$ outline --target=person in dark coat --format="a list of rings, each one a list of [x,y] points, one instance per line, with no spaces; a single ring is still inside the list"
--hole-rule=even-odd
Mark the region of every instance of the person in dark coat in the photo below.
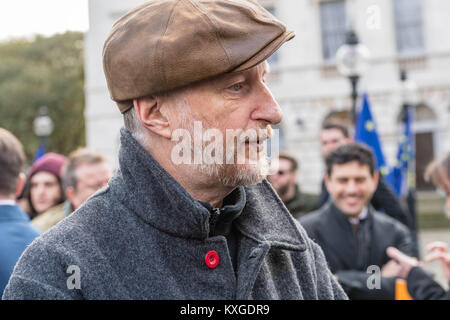
[[[317,195],[303,192],[297,182],[297,177],[299,168],[298,161],[293,156],[286,152],[281,152],[278,157],[279,158],[278,165],[278,170],[268,177],[268,179],[294,218],[298,219],[299,217],[317,209]]]
[[[387,248],[393,246],[410,255],[412,251],[411,237],[407,228],[402,224],[389,216],[379,213],[369,204],[378,180],[378,174],[375,170],[374,159],[371,150],[363,145],[351,143],[342,146],[330,153],[326,159],[327,171],[325,181],[331,196],[330,201],[317,211],[300,218],[300,222],[310,237],[318,243],[324,251],[326,258],[331,270],[337,277],[350,299],[395,299],[395,282],[398,277],[392,276],[395,271],[396,264],[390,260],[386,253]],[[374,271],[379,271],[379,287],[372,287],[367,284],[377,275],[372,275]]]
[[[397,275],[406,280],[408,292],[414,300],[450,300],[450,292],[442,288],[440,284],[435,281],[430,274],[422,268],[423,264],[417,258],[406,255],[396,249],[397,248],[390,247],[387,251],[389,257],[396,261],[400,267],[398,271]],[[428,250],[432,252],[423,259],[427,262],[437,260],[441,260],[445,276],[450,285],[450,255],[447,244],[442,242],[437,241],[428,245]]]
[[[385,213],[395,219],[399,221],[409,228],[411,225],[410,216],[408,212],[401,204],[399,200],[389,186],[388,186],[383,177],[380,176],[376,189],[371,200],[371,204],[375,210]],[[340,146],[352,142],[353,140],[345,126],[335,123],[324,123],[321,130],[320,137],[321,151],[323,159],[325,159],[329,153],[333,151]],[[321,192],[318,198],[317,208],[321,208],[329,199],[329,194],[324,181],[322,181],[321,188]]]
[[[406,280],[408,291],[414,300],[450,300],[450,292],[443,289],[431,276],[431,275],[422,268],[423,264],[414,257],[410,257],[400,252],[394,248],[389,248],[388,255],[398,263],[401,267],[398,272],[398,275]],[[425,180],[430,181],[446,193],[446,199],[445,210],[450,213],[450,152],[443,157],[429,164],[425,172]],[[441,261],[444,275],[450,285],[450,254],[446,243],[439,241],[434,241],[426,247],[430,253],[423,259],[427,262],[437,260]]]
[[[0,295],[2,295],[3,291],[6,286],[16,264],[25,249],[40,233],[37,229],[33,228],[30,224],[28,215],[16,204],[16,198],[21,192],[25,182],[25,175],[22,171],[25,163],[25,156],[22,145],[16,137],[7,130],[0,128],[0,232]]]
[[[38,238],[23,254],[5,290],[3,299],[180,299],[184,300],[279,299],[347,299],[346,294],[328,269],[322,250],[307,235],[286,209],[265,177],[269,169],[264,143],[271,135],[271,127],[282,120],[281,110],[265,83],[265,77],[268,70],[266,59],[295,34],[254,0],[240,1],[216,0],[201,1],[157,0],[146,3],[132,10],[116,22],[104,45],[103,64],[110,95],[124,115],[125,128],[121,128],[121,144],[118,170],[107,186],[92,196],[72,214]]]

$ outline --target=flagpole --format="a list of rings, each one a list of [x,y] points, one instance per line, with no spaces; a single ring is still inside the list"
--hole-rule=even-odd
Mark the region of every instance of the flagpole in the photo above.
[[[352,110],[351,108],[353,125],[355,128],[356,122],[356,111],[358,94],[357,87],[359,79],[359,77],[358,75],[349,76],[352,88],[351,99],[352,97]]]
[[[405,126],[409,124],[409,134],[408,141],[409,143],[407,173],[406,183],[407,191],[406,199],[408,210],[410,214],[410,227],[413,240],[414,249],[414,255],[419,258],[419,249],[417,233],[416,190],[416,182],[415,139],[414,134],[412,131],[412,126],[415,116],[415,110],[412,104],[410,95],[414,94],[414,92],[408,92],[407,83],[408,80],[406,71],[402,70],[400,76],[403,86],[403,103],[402,110],[404,117],[403,121]]]
[[[34,120],[33,127],[35,135],[39,138],[39,145],[37,149],[34,161],[35,161],[41,156],[45,153],[48,140],[48,138],[51,134],[53,130],[53,120],[49,117],[47,107],[42,105],[39,110],[39,116]]]

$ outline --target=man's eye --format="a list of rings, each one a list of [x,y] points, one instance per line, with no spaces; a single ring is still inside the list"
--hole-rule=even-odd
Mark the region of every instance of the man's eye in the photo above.
[[[239,83],[232,85],[230,88],[231,90],[236,92],[241,90],[242,88],[242,84],[240,83]]]

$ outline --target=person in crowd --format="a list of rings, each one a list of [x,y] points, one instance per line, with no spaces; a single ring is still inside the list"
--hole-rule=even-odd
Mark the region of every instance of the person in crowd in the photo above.
[[[395,195],[382,176],[379,176],[378,184],[371,200],[371,204],[375,210],[385,213],[390,216],[399,221],[408,227],[412,227],[411,219],[408,212],[401,204],[399,200]],[[338,123],[332,122],[325,122],[322,126],[320,137],[321,153],[324,160],[333,151],[337,148],[345,144],[353,142],[353,138],[346,127]],[[329,194],[324,182],[322,179],[321,192],[318,199],[317,207],[323,206],[328,200]]]
[[[22,145],[14,135],[5,129],[0,128],[0,230],[0,295],[2,294],[13,271],[14,266],[25,249],[40,233],[29,224],[29,217],[16,203],[16,197],[20,194],[25,183],[25,175],[22,171],[25,164],[25,156]]]
[[[264,142],[271,136],[271,127],[282,120],[281,110],[265,83],[267,68],[266,59],[295,34],[255,1],[232,1],[220,0],[198,1],[159,0],[148,2],[130,11],[114,24],[104,46],[103,65],[110,94],[124,116],[119,155],[119,168],[107,187],[90,198],[75,212],[45,233],[26,250],[17,265],[3,295],[4,299],[334,299],[348,299],[328,268],[322,251],[291,216],[265,177],[269,171]]]
[[[387,257],[386,249],[392,246],[410,255],[412,251],[412,244],[409,230],[402,224],[396,220],[384,214],[379,213],[370,204],[370,200],[376,189],[379,176],[375,169],[375,161],[371,150],[362,144],[350,143],[337,148],[326,157],[326,171],[325,180],[326,186],[331,196],[329,202],[317,211],[300,218],[300,222],[307,232],[309,236],[319,244],[323,250],[331,270],[337,277],[350,299],[395,299],[395,282],[398,277],[392,276],[396,271],[396,264]],[[378,266],[380,273],[380,288],[373,288],[367,285],[369,278],[372,274],[368,267]]]
[[[286,152],[281,152],[279,155],[278,166],[278,170],[267,178],[277,192],[279,196],[293,216],[296,219],[305,214],[317,209],[317,195],[301,192],[300,187],[297,182],[297,177],[299,168],[298,161],[293,156]]]
[[[406,255],[393,248],[388,248],[388,255],[399,264],[400,268],[398,275],[406,280],[408,291],[413,299],[420,300],[450,300],[450,291],[445,290],[422,268],[423,264],[418,259]],[[446,198],[445,210],[450,212],[450,152],[442,158],[432,162],[427,168],[425,172],[425,179],[431,182],[445,192]],[[447,243],[439,241],[434,241],[426,247],[429,253],[424,260],[428,262],[436,260],[440,260],[445,278],[450,282],[450,254]]]
[[[60,154],[50,152],[44,155],[34,162],[29,172],[24,196],[28,201],[30,217],[33,219],[53,207],[59,205],[62,207],[65,200],[61,179],[61,170],[66,160],[66,157]]]
[[[62,169],[62,182],[66,200],[63,205],[58,205],[51,208],[31,221],[34,226],[43,231],[47,231],[82,205],[89,197],[102,187],[106,186],[113,173],[107,159],[101,153],[85,148],[80,148],[69,154],[68,158]]]

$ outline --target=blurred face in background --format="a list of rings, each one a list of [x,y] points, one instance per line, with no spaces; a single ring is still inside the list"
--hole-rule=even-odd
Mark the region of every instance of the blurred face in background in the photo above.
[[[30,196],[31,202],[34,208],[38,215],[44,212],[52,207],[58,203],[62,197],[60,184],[56,176],[48,172],[40,171],[35,174],[31,177],[30,184]]]
[[[439,188],[445,193],[446,197],[446,203],[445,208],[447,216],[449,216],[450,218],[450,181],[447,173],[446,170],[439,170],[438,174],[437,175],[437,179],[436,183]]]
[[[333,127],[332,129],[325,129],[321,131],[320,138],[321,149],[322,157],[325,159],[327,155],[339,147],[352,141],[352,138],[346,137],[342,131]]]
[[[72,205],[74,210],[80,206],[92,195],[97,191],[108,184],[108,182],[112,175],[112,171],[108,163],[104,162],[98,162],[100,163],[88,164],[82,164],[75,169],[75,174],[77,182],[76,188],[70,187],[66,188],[66,195]]]
[[[357,160],[342,164],[334,164],[331,171],[330,175],[325,175],[325,183],[336,207],[350,218],[357,218],[364,208],[368,205],[377,186],[378,180],[378,173],[374,172],[372,176],[368,165],[361,165]]]
[[[292,163],[288,159],[280,158],[279,161],[279,166],[278,170],[275,174],[268,176],[268,179],[282,200],[289,200],[284,198],[296,188],[295,187],[297,173],[292,170]]]

